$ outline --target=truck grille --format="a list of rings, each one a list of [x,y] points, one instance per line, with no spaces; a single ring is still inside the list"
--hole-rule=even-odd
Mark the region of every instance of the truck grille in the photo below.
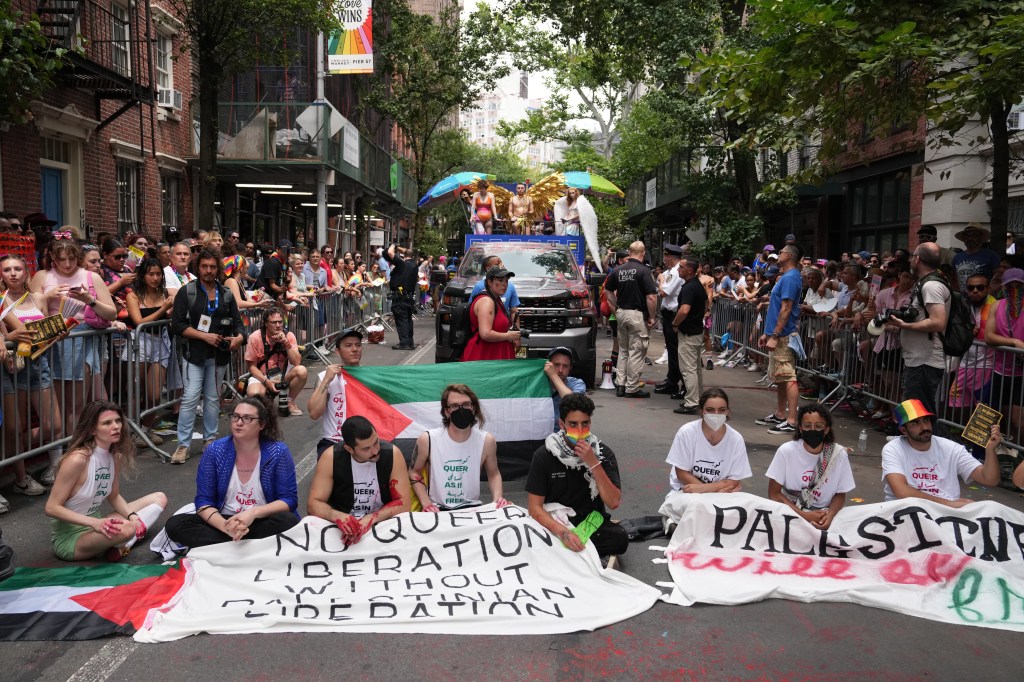
[[[561,334],[566,330],[565,318],[559,317],[531,316],[524,316],[520,318],[520,327],[533,333],[554,334]]]

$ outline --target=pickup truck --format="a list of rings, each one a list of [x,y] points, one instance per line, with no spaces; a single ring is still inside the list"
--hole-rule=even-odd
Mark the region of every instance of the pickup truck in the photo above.
[[[467,339],[453,333],[452,314],[460,304],[466,304],[473,288],[483,275],[481,271],[482,260],[488,255],[499,255],[506,268],[516,274],[510,281],[515,285],[521,304],[518,310],[519,328],[529,332],[529,338],[523,338],[518,357],[545,357],[552,348],[563,346],[575,350],[576,356],[571,375],[582,379],[589,389],[593,387],[596,373],[596,312],[590,288],[570,249],[566,245],[541,242],[511,241],[472,245],[466,252],[455,275],[445,289],[436,317],[436,344],[435,363],[458,361]]]

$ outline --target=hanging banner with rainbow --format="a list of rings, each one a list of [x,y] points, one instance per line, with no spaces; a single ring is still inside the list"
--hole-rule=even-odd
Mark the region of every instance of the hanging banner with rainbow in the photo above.
[[[364,74],[373,73],[372,9],[372,0],[338,0],[338,15],[342,28],[331,33],[328,46],[328,69],[330,74]]]

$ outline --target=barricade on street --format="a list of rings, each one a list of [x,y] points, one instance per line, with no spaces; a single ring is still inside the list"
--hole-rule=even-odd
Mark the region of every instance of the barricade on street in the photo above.
[[[855,328],[849,324],[835,328],[828,324],[828,317],[801,316],[799,332],[807,357],[797,360],[796,368],[803,398],[820,400],[831,410],[846,405],[868,424],[883,428],[893,429],[891,408],[900,402],[903,368],[898,332],[883,331],[879,336],[870,335],[863,326]],[[946,371],[936,401],[939,422],[955,432],[963,429],[978,403],[984,403],[1003,414],[1002,428],[1005,446],[1024,452],[1024,349],[1001,347],[995,349],[977,340],[962,358],[947,357]],[[760,371],[758,383],[767,384],[767,357],[757,343],[763,331],[763,314],[755,304],[717,297],[712,304],[711,335],[720,352],[717,363],[726,366],[757,363]]]
[[[167,461],[171,455],[154,442],[153,431],[159,429],[161,418],[176,422],[176,410],[182,395],[185,339],[170,334],[170,319],[140,324],[137,328],[77,329],[67,338],[56,343],[37,360],[23,359],[26,368],[12,374],[15,353],[9,350],[3,380],[3,438],[0,442],[0,468],[66,446],[78,415],[88,402],[105,398],[123,407],[126,425],[139,447],[150,447],[156,455]],[[389,330],[390,303],[386,284],[365,288],[362,298],[328,291],[308,299],[309,305],[296,304],[287,311],[287,326],[304,349],[304,359],[331,363],[333,340],[344,328],[380,325]],[[248,373],[243,346],[232,352],[221,393],[224,398],[242,397]],[[275,308],[251,308],[241,311],[246,335],[262,328],[266,313]]]

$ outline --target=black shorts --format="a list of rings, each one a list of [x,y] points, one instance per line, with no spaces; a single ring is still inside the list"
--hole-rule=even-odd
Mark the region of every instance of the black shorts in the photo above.
[[[1012,405],[1017,406],[1024,404],[1024,376],[1019,376],[1015,377],[1003,375],[993,372],[991,382],[991,401],[993,406],[997,409],[1003,407]]]
[[[895,372],[901,372],[904,366],[904,362],[902,356],[902,352],[900,348],[894,349],[884,349],[877,354],[880,367],[884,370]]]

